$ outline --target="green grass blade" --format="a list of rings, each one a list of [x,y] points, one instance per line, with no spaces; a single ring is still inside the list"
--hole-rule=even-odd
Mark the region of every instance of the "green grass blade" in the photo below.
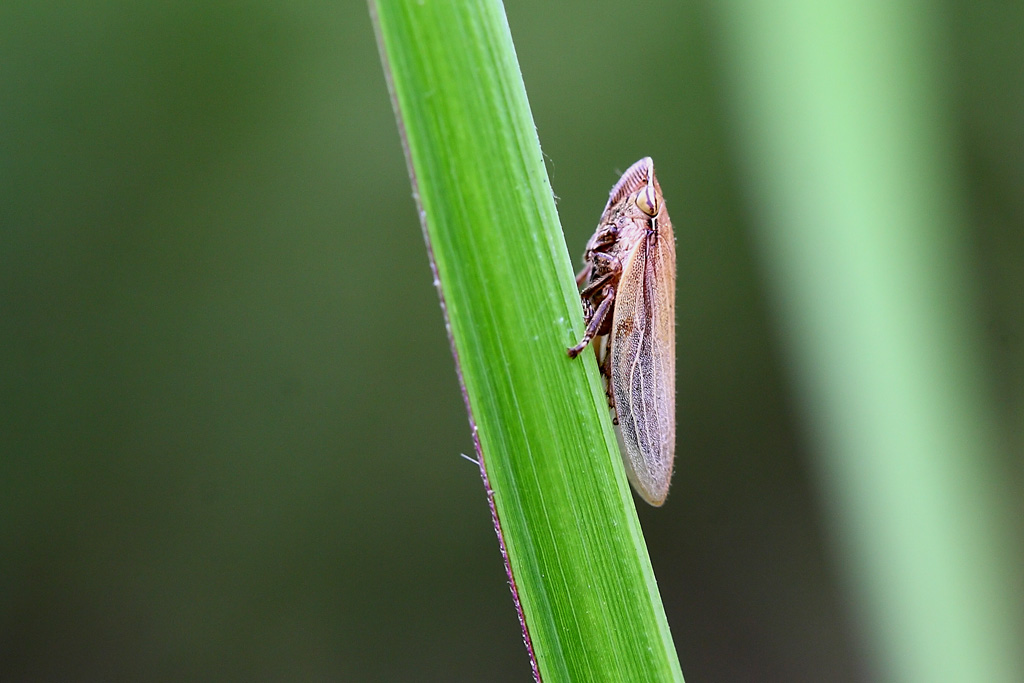
[[[780,302],[809,417],[820,440],[823,499],[834,504],[845,573],[864,632],[883,680],[1022,682],[1019,569],[1015,566],[1016,530],[1004,504],[1008,497],[996,472],[997,449],[991,409],[987,402],[963,238],[952,147],[938,87],[941,56],[933,43],[938,18],[926,4],[896,0],[785,0],[778,2],[721,1],[725,47],[735,79],[736,102],[758,206],[761,247]]]
[[[441,1],[381,0],[371,5],[379,41],[450,334],[511,575],[535,663],[544,681],[642,681],[683,679],[616,445],[594,357],[571,362],[565,351],[582,333],[582,317],[572,271],[502,5],[494,0]],[[595,215],[604,201],[604,188],[595,195]]]

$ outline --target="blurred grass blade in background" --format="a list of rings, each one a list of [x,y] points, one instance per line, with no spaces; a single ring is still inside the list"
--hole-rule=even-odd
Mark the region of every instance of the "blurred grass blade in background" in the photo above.
[[[845,576],[856,601],[855,610],[882,679],[896,681],[1022,682],[1017,536],[995,468],[997,449],[987,397],[962,228],[963,209],[953,172],[952,145],[941,96],[936,17],[927,4],[878,0],[746,2],[723,0],[721,6],[723,44],[734,81],[734,98],[755,201],[766,272],[774,285],[806,411],[820,445],[823,498],[832,504]]]
[[[444,1],[381,0],[370,5],[438,286],[503,549],[534,665],[546,681],[618,680],[627,681],[683,680],[622,465],[593,356],[587,353],[585,363],[571,362],[565,351],[582,333],[581,308],[503,7],[495,0]]]

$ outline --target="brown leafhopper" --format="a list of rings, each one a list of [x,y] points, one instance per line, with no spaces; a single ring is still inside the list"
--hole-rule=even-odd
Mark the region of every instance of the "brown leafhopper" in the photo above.
[[[614,186],[594,234],[588,242],[584,255],[584,267],[577,277],[587,327],[579,344],[567,350],[570,357],[575,358],[596,338],[594,345],[617,427],[627,475],[637,493],[651,505],[660,506],[666,498],[673,469],[675,442],[675,307],[676,265],[674,233],[650,157],[634,163]]]

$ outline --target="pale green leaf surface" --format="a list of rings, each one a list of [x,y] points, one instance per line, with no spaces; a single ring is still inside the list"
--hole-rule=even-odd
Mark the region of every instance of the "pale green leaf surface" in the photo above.
[[[936,10],[926,3],[884,0],[754,2],[721,0],[722,50],[727,59],[764,262],[782,315],[782,328],[817,444],[824,501],[831,505],[842,571],[879,679],[895,681],[975,681],[1015,683],[1024,680],[1018,613],[1020,604],[1019,523],[1008,514],[1008,496],[996,468],[998,444],[984,386],[981,353],[961,221],[964,216],[942,96]]]

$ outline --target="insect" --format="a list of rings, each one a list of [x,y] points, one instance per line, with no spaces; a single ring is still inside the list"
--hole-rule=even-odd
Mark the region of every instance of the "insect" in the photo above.
[[[651,158],[647,157],[633,164],[613,187],[596,230],[585,248],[584,267],[577,276],[585,317],[585,331],[579,344],[568,349],[569,358],[575,358],[593,341],[619,437],[627,475],[636,492],[649,504],[659,507],[666,498],[672,474],[675,445],[675,301],[676,263],[674,234]]]

